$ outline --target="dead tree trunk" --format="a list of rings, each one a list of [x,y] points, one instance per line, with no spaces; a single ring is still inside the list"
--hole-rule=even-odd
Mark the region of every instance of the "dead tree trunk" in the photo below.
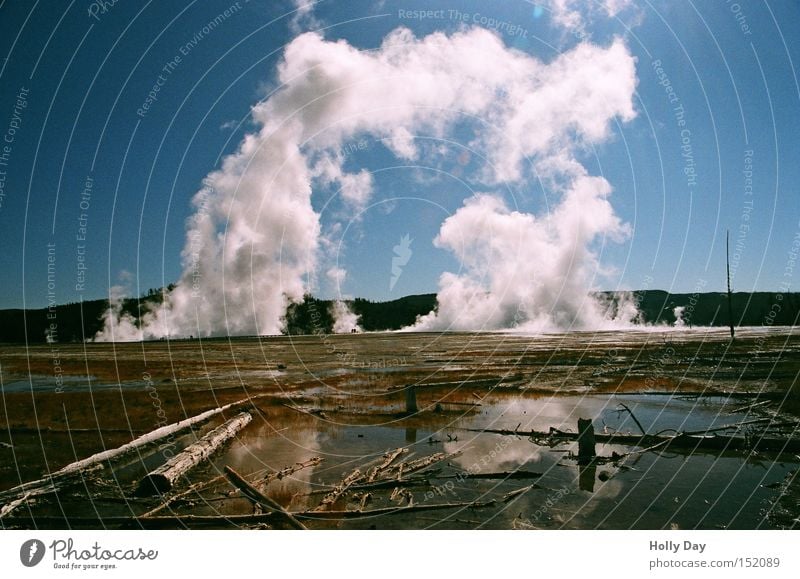
[[[214,429],[199,440],[173,457],[163,465],[150,473],[141,481],[137,492],[142,495],[155,494],[161,494],[170,490],[179,478],[199,463],[210,456],[225,443],[232,438],[252,420],[252,416],[248,412],[243,412]]]
[[[418,411],[417,401],[416,394],[416,389],[414,385],[410,385],[406,387],[406,411],[408,414],[417,413]]]
[[[313,457],[307,461],[295,463],[295,465],[288,467],[276,472],[268,474],[256,485],[256,488],[267,485],[274,480],[280,480],[306,468],[319,465],[324,460],[320,457]]]
[[[329,509],[352,485],[363,478],[361,471],[359,469],[355,469],[352,473],[345,478],[330,492],[323,498],[319,505],[311,510],[316,511],[321,511]]]
[[[226,475],[233,485],[237,487],[250,501],[277,513],[290,527],[300,530],[304,530],[307,528],[301,523],[289,512],[278,503],[260,491],[229,466],[225,466],[225,471]]]
[[[370,470],[366,480],[367,483],[373,482],[377,476],[391,466],[392,462],[402,454],[408,452],[408,449],[400,447],[384,455],[385,460],[379,465]]]
[[[579,461],[589,461],[596,456],[595,447],[595,441],[594,428],[591,419],[586,419],[578,418],[578,442],[579,450],[578,455]]]
[[[248,398],[217,408],[210,410],[189,418],[158,428],[116,448],[103,451],[69,464],[56,472],[50,473],[47,477],[37,480],[28,482],[0,493],[0,502],[6,503],[0,510],[0,518],[7,516],[22,504],[38,496],[54,492],[59,488],[59,484],[80,476],[95,469],[102,468],[104,462],[121,457],[141,447],[155,443],[183,430],[207,420],[228,409],[240,406],[252,400]]]
[[[730,272],[729,245],[729,231],[726,231],[726,259],[727,281],[728,314],[729,320],[731,340],[733,342],[735,338],[734,320],[733,316],[732,299],[731,279]]]

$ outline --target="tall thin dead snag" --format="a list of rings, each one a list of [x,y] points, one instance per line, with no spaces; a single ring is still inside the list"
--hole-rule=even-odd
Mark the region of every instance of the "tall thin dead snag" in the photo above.
[[[730,329],[731,339],[732,343],[735,339],[735,334],[732,303],[732,296],[729,251],[729,230],[726,230],[726,260],[727,280],[728,314]]]

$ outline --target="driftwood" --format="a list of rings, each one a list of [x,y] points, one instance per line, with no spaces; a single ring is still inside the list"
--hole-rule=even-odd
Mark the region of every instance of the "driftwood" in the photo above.
[[[207,527],[238,526],[262,523],[275,523],[282,520],[282,514],[274,512],[250,515],[187,515],[143,517],[50,517],[16,516],[3,522],[7,526],[30,526],[34,522],[38,527],[57,528],[65,527],[72,528],[109,528],[114,527],[137,528],[175,528],[181,526],[203,526]],[[495,501],[487,502],[470,502],[427,504],[381,508],[362,511],[311,511],[292,513],[295,518],[307,520],[341,520],[396,515],[437,510],[475,508],[488,508],[496,505]]]
[[[776,423],[773,418],[767,417],[748,420],[737,423],[695,431],[688,431],[681,434],[688,435],[699,435],[736,429],[749,425],[760,424],[771,422],[773,423],[768,425],[769,428],[775,428],[783,426],[796,426],[799,424],[793,421]]]
[[[370,489],[402,487],[417,484],[430,484],[423,478],[403,479],[404,475],[424,470],[436,463],[451,457],[457,456],[460,452],[448,454],[444,453],[439,453],[391,466],[393,461],[405,451],[405,449],[397,449],[384,455],[384,460],[381,464],[369,471],[369,475],[363,475],[358,468],[329,491],[316,508],[311,512],[325,512],[350,489]]]
[[[439,479],[453,478],[466,479],[500,479],[517,480],[534,479],[542,477],[544,475],[538,472],[522,470],[516,470],[518,471],[478,473],[464,473],[462,474],[433,477]]]
[[[771,404],[772,400],[765,400],[757,402],[742,407],[738,407],[729,411],[727,414],[733,414],[737,413],[748,412],[751,410]]]
[[[666,447],[689,449],[754,450],[782,452],[800,452],[800,438],[753,436],[748,438],[731,436],[709,435],[710,430],[699,432],[689,433],[679,433],[673,436],[649,435],[595,434],[595,442],[631,446],[651,446],[664,442]],[[470,432],[477,432],[510,436],[519,436],[541,441],[546,440],[555,442],[563,440],[577,440],[579,434],[551,428],[549,432],[539,431],[523,431],[503,429],[465,429]],[[729,429],[738,425],[731,425],[724,428]]]
[[[364,511],[366,507],[366,505],[370,502],[372,498],[372,494],[368,492],[365,492],[360,498],[359,505],[359,509],[360,511]]]
[[[627,411],[639,429],[642,435],[648,434],[644,428],[636,417],[632,410],[626,405],[620,401],[619,406],[626,411]]]
[[[285,468],[273,473],[267,474],[259,484],[258,486],[266,485],[275,480],[280,480],[306,468],[319,465],[324,460],[320,457],[314,457],[306,461],[296,463],[293,465]]]
[[[384,471],[402,454],[408,452],[408,449],[400,447],[384,455],[385,460],[379,465],[371,469],[366,479],[366,483],[372,483],[379,474]]]
[[[113,459],[119,458],[137,449],[160,441],[176,433],[207,420],[231,408],[243,405],[256,397],[241,400],[153,430],[119,447],[103,451],[69,464],[41,479],[24,483],[0,493],[0,502],[6,503],[0,510],[0,519],[6,517],[18,507],[36,497],[54,492],[73,479],[81,477],[103,467],[103,463]]]
[[[413,486],[431,486],[430,481],[425,477],[413,477],[400,480],[394,479],[381,480],[369,483],[354,484],[351,488],[355,490],[374,490],[386,488],[392,488],[400,486],[408,487]]]
[[[440,399],[435,401],[436,404],[444,404],[460,406],[464,406],[476,408],[482,406],[482,404],[478,403],[471,402],[449,401],[445,399]]]
[[[300,513],[293,513],[296,517],[304,519],[316,519],[327,520],[350,519],[384,515],[391,515],[416,512],[457,508],[484,508],[496,505],[495,501],[488,502],[468,502],[452,503],[430,504],[419,504],[408,506],[389,507],[373,509],[364,511],[308,511]]]
[[[438,462],[460,455],[460,451],[448,454],[440,452],[429,456],[402,463],[386,471],[386,475],[378,478],[379,481],[388,478],[395,478],[399,481],[405,475],[411,474],[425,469]]]
[[[428,511],[471,508],[487,508],[496,505],[495,501],[488,502],[468,502],[433,504],[420,504],[416,505],[380,508],[368,510],[340,511],[311,511],[292,513],[297,519],[312,520],[345,520],[383,516],[400,515]],[[151,517],[143,519],[128,519],[127,524],[138,524],[144,527],[161,528],[173,528],[179,525],[217,526],[226,525],[239,525],[276,522],[280,520],[280,515],[274,512],[256,515],[208,516],[191,515],[168,517]]]
[[[139,517],[147,517],[152,516],[165,509],[175,502],[193,493],[197,493],[227,479],[225,475],[219,475],[209,480],[196,483],[181,493],[170,496],[160,504]],[[323,459],[319,457],[314,457],[306,461],[299,462],[294,465],[266,475],[260,483],[254,486],[257,488],[264,486],[277,479],[279,480],[310,466],[315,466],[321,463]]]
[[[364,477],[359,469],[355,469],[352,473],[345,478],[324,497],[318,506],[313,509],[315,512],[329,509],[352,485]]]
[[[432,475],[407,478],[400,480],[391,479],[353,485],[351,488],[359,490],[372,490],[384,488],[392,488],[420,486],[432,486],[431,480],[457,479],[462,480],[470,479],[477,480],[491,480],[495,479],[510,480],[525,480],[536,479],[542,477],[542,473],[531,471],[520,470],[518,471],[478,473],[464,473],[448,475],[440,475],[436,474]]]
[[[241,491],[243,495],[256,504],[266,508],[271,511],[279,514],[281,519],[294,529],[303,530],[307,528],[295,518],[292,514],[287,511],[279,504],[261,492],[230,467],[226,465],[225,473],[231,483]]]
[[[77,472],[72,472],[58,476],[52,479],[43,479],[26,484],[27,489],[20,493],[12,494],[12,492],[21,487],[16,487],[1,494],[0,500],[6,500],[5,504],[0,508],[0,519],[4,519],[19,507],[25,504],[29,504],[40,496],[55,492],[66,486],[74,483],[84,477],[89,476],[102,469],[103,465],[98,463],[87,467]],[[11,496],[6,498],[6,492]]]
[[[396,486],[390,495],[389,500],[391,502],[395,502],[399,498],[401,499],[406,497],[406,489],[401,488],[400,486]]]
[[[214,429],[179,453],[155,470],[147,474],[144,479],[140,482],[137,493],[142,495],[149,494],[162,494],[172,489],[175,482],[191,469],[210,456],[224,444],[232,438],[252,420],[251,414],[243,412]]]
[[[208,481],[203,481],[193,484],[187,489],[179,494],[171,495],[155,507],[139,516],[140,518],[144,518],[155,515],[181,499],[191,494],[198,493],[202,490],[226,478],[222,475],[214,478]]]
[[[533,484],[528,486],[515,490],[505,494],[502,498],[502,501],[505,503],[509,502],[525,493],[534,488],[536,488],[536,484]]]

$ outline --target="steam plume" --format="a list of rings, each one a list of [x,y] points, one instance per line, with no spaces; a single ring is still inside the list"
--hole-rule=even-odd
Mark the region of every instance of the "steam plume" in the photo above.
[[[277,74],[280,88],[251,111],[259,130],[245,137],[238,150],[224,160],[220,169],[209,174],[193,201],[195,210],[187,225],[182,277],[160,307],[142,315],[137,328],[112,305],[97,339],[120,339],[122,327],[134,337],[280,333],[287,305],[301,301],[325,263],[320,248],[325,239],[311,201],[313,188],[324,183],[340,187],[342,211],[355,212],[371,198],[373,183],[368,172],[348,173],[341,153],[344,142],[367,136],[382,142],[399,160],[419,160],[420,150],[412,135],[452,138],[470,128],[470,147],[489,160],[479,179],[490,188],[523,181],[535,171],[561,199],[550,215],[539,217],[510,208],[508,202],[493,192],[477,194],[443,224],[435,245],[453,252],[466,267],[463,275],[442,274],[437,313],[420,320],[419,328],[565,327],[603,323],[602,308],[586,294],[598,265],[590,244],[606,236],[619,241],[627,232],[608,202],[611,187],[603,178],[589,176],[576,157],[575,151],[608,138],[611,120],[634,118],[632,99],[636,87],[635,62],[621,39],[604,47],[584,43],[547,63],[505,46],[498,36],[480,27],[417,38],[405,27],[391,32],[378,49],[364,53],[343,41],[327,41],[317,33],[304,33],[288,44]],[[523,304],[524,317],[513,318]]]
[[[333,333],[350,333],[354,330],[359,332],[362,330],[359,324],[359,316],[354,313],[346,302],[337,299],[332,306],[332,316],[334,320]]]

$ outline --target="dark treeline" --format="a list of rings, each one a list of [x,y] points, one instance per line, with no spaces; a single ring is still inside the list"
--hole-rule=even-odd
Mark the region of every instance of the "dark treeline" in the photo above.
[[[108,306],[107,300],[93,300],[80,303],[73,303],[57,306],[54,312],[46,308],[25,310],[0,310],[0,342],[13,343],[41,343],[46,341],[51,324],[55,324],[53,336],[59,342],[78,342],[95,335],[103,327],[102,316]],[[686,294],[672,294],[657,289],[633,292],[645,324],[675,324],[675,307],[684,307],[682,319],[687,326],[728,326],[727,296],[721,292]],[[764,292],[748,293],[733,293],[732,304],[736,326],[797,326],[800,314],[800,293],[781,294]],[[409,296],[386,302],[375,302],[358,298],[348,302],[353,312],[360,317],[360,326],[366,331],[394,330],[413,324],[418,316],[429,313],[437,306],[435,293]],[[304,303],[292,305],[286,314],[286,333],[294,335],[331,332],[333,327],[332,302],[308,296]],[[131,299],[123,301],[123,310],[137,319],[139,310],[161,302],[161,292],[155,289],[140,299]],[[602,296],[611,301],[618,297],[613,292],[601,292]]]
[[[675,307],[683,307],[683,321],[688,326],[729,326],[727,294],[723,292],[715,292],[688,294],[673,294],[659,290],[633,292],[646,323],[665,323],[671,325],[676,322]],[[735,326],[795,326],[800,320],[800,293],[734,292],[732,296],[732,309]]]

